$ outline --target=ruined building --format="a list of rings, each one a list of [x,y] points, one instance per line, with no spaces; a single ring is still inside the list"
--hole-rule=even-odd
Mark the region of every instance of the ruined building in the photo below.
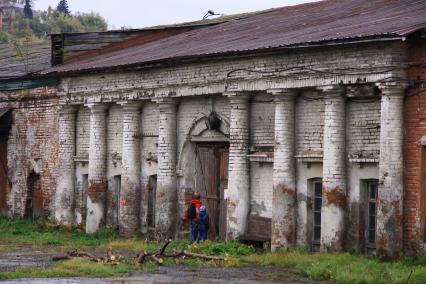
[[[0,191],[3,211],[12,216],[24,216],[25,200],[35,183],[43,193],[45,213],[61,224],[84,225],[89,234],[104,226],[118,228],[123,235],[139,233],[176,236],[186,230],[185,215],[188,202],[194,192],[200,192],[211,218],[211,238],[271,241],[272,249],[302,245],[325,251],[354,250],[396,256],[404,251],[408,254],[419,253],[423,250],[426,214],[426,149],[425,106],[426,18],[426,2],[417,0],[329,0],[207,21],[135,30],[100,33],[52,35],[52,67],[36,73],[38,80],[59,81],[52,87],[42,86],[44,94],[55,94],[44,101],[57,104],[38,115],[26,111],[24,118],[14,106],[19,99],[0,103],[12,117],[8,134],[0,137],[7,147],[0,155],[7,158],[9,185]],[[32,88],[28,96],[38,96]]]

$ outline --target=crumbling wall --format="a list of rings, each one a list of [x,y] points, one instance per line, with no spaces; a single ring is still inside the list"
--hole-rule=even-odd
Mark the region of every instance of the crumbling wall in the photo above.
[[[40,175],[40,188],[42,199],[42,204],[36,204],[42,208],[42,214],[47,217],[51,215],[54,208],[54,195],[56,187],[56,175],[58,148],[58,122],[57,109],[58,100],[56,96],[57,87],[42,87],[40,88],[10,92],[0,92],[1,99],[0,108],[7,107],[12,107],[12,127],[9,132],[7,160],[9,185],[8,192],[8,210],[10,216],[19,217],[24,217],[27,199],[28,187],[27,180],[31,172]]]

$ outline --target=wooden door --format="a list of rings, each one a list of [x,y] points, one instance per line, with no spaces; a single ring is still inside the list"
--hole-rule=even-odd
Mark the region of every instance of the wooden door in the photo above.
[[[40,175],[33,172],[31,172],[27,179],[27,198],[25,214],[27,218],[37,219],[43,216],[43,196],[42,191],[40,185]]]
[[[218,237],[223,238],[224,214],[225,210],[223,209],[224,203],[224,190],[227,186],[228,156],[228,147],[224,144],[210,144],[202,143],[196,145],[196,155],[197,159],[196,168],[196,191],[201,193],[203,203],[206,207],[210,222],[209,239],[214,239]]]

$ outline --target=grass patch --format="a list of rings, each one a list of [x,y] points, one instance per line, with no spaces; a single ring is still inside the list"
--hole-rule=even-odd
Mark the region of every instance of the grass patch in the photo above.
[[[61,227],[54,226],[53,224],[46,220],[41,220],[31,221],[19,219],[9,219],[4,217],[0,217],[0,243],[6,243],[11,246],[15,246],[30,245],[34,247],[40,247],[47,246],[71,248],[97,247],[106,242],[110,242],[118,239],[118,234],[112,230],[106,229],[102,229],[93,234],[86,234],[77,228]]]
[[[373,257],[359,255],[346,253],[311,253],[298,250],[288,252],[266,253],[246,256],[242,258],[242,262],[253,264],[260,264],[264,266],[271,266],[284,268],[292,270],[296,274],[300,276],[316,280],[330,280],[339,283],[369,283],[373,284],[406,283],[410,279],[410,283],[426,283],[426,267],[420,263],[409,259],[392,262],[382,262]]]
[[[92,277],[109,277],[122,275],[126,275],[131,269],[133,270],[138,269],[128,264],[107,265],[90,261],[86,259],[78,258],[59,262],[52,266],[45,269],[36,269],[32,268],[18,269],[17,271],[0,273],[0,280],[16,279],[21,278],[44,278],[67,277],[75,277],[79,276]]]

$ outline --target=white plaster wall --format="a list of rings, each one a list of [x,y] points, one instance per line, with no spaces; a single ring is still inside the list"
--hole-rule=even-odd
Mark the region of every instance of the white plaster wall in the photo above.
[[[250,214],[262,217],[271,218],[272,216],[272,201],[273,179],[273,172],[272,163],[268,163],[250,162],[250,173],[251,177],[250,190]]]

